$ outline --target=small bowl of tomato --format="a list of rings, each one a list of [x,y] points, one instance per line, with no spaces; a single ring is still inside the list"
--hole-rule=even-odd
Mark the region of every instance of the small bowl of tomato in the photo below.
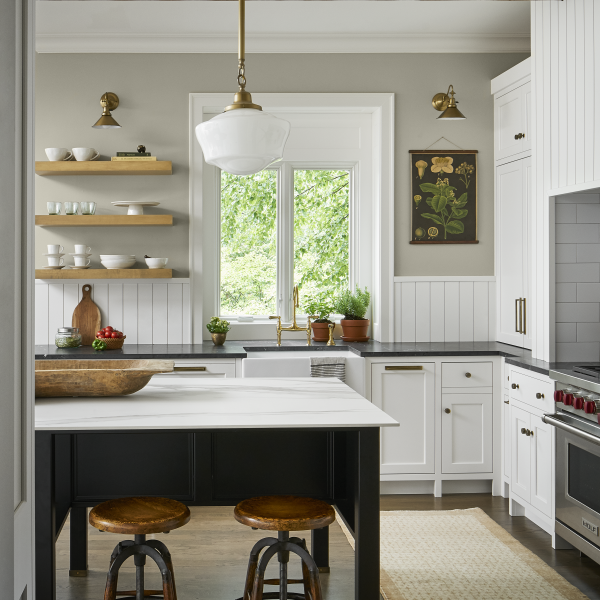
[[[95,338],[103,340],[107,345],[107,349],[120,349],[123,347],[124,341],[126,337],[122,332],[116,329],[111,326],[107,326],[96,333]]]

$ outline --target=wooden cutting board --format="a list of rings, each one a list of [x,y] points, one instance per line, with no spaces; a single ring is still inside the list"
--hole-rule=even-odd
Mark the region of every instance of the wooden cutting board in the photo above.
[[[83,298],[77,306],[74,311],[72,319],[72,327],[78,327],[82,336],[82,345],[90,346],[94,340],[96,332],[101,329],[101,316],[100,311],[96,304],[91,300],[91,284],[85,284],[82,288]]]

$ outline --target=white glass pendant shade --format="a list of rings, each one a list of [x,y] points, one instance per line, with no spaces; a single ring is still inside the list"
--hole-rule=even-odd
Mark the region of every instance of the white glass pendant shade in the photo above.
[[[206,162],[232,174],[239,175],[249,175],[259,172],[283,157],[284,147],[290,132],[290,123],[265,112],[250,108],[241,108],[222,113],[196,127],[196,136],[202,148]]]

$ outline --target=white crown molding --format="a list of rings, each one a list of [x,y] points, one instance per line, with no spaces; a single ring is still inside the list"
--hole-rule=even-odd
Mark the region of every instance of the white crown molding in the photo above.
[[[374,33],[307,33],[277,33],[247,34],[247,52],[252,53],[526,53],[530,52],[530,35],[522,33],[498,34],[486,34]],[[128,33],[114,32],[106,33],[37,33],[36,38],[36,52],[42,53],[235,53],[237,49],[237,33]]]

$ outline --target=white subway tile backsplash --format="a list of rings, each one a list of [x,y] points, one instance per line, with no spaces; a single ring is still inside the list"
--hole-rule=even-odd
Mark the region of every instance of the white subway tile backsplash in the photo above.
[[[579,263],[575,264],[556,264],[556,283],[563,283],[574,282],[577,283],[591,283],[600,282],[600,264],[596,263]]]
[[[600,322],[600,303],[556,303],[556,323],[595,323]]]
[[[577,302],[577,283],[556,283],[556,294],[555,298],[556,302]]]
[[[577,223],[600,223],[600,204],[581,204],[577,206]],[[569,205],[562,205],[565,206],[571,206]]]
[[[569,194],[561,195],[556,197],[556,203],[559,204],[567,203],[580,204],[600,203],[600,194],[580,193],[582,194]]]
[[[574,263],[578,262],[577,258],[578,244],[556,244],[555,258],[556,264],[563,263]]]
[[[579,223],[575,224],[556,224],[555,231],[555,240],[557,244],[568,243],[600,243],[600,230],[598,224],[594,223]]]
[[[577,257],[576,262],[583,263],[600,263],[600,244],[577,244]],[[558,248],[563,245],[556,245],[557,250],[558,252]]]
[[[600,283],[577,283],[577,302],[600,302]]]
[[[556,343],[556,362],[575,362],[579,361],[584,362],[597,362],[600,358],[600,343]]]
[[[556,205],[555,210],[555,222],[563,224],[568,223],[578,223],[578,208],[576,204],[568,203],[570,204],[560,204]],[[595,207],[596,206],[600,207],[600,204],[596,205],[589,205]]]
[[[600,342],[600,323],[577,323],[577,342]],[[565,325],[570,325],[568,324],[562,324]]]
[[[573,342],[577,342],[577,323],[556,323],[556,341],[559,343]]]

